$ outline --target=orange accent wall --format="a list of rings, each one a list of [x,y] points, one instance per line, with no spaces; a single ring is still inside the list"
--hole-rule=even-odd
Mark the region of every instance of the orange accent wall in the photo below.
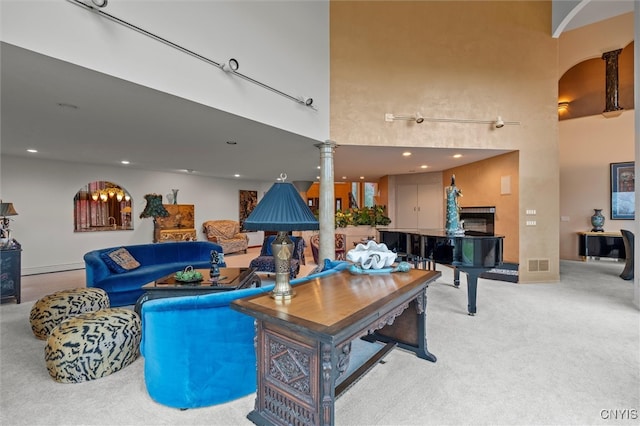
[[[456,185],[462,192],[462,196],[458,199],[460,207],[483,206],[496,206],[495,229],[495,234],[504,235],[503,257],[505,262],[519,263],[519,217],[518,212],[519,188],[518,184],[519,178],[519,153],[516,151],[467,165],[446,170],[442,173],[443,189],[450,185],[451,176],[455,174]],[[510,182],[510,193],[502,194],[502,179],[507,177]]]

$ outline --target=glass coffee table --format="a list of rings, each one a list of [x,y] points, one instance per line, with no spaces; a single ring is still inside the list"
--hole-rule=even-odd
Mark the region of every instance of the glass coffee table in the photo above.
[[[142,304],[149,300],[171,297],[198,295],[215,292],[236,290],[246,288],[261,287],[261,279],[255,272],[255,268],[235,267],[219,268],[220,274],[215,280],[209,278],[209,269],[195,269],[203,275],[203,280],[194,282],[181,282],[176,280],[175,273],[165,276],[141,287],[145,292],[137,301],[134,309],[136,313],[140,314]]]

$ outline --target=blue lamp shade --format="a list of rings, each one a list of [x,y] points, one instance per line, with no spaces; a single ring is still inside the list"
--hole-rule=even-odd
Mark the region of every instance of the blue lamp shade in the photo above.
[[[318,230],[320,225],[318,221],[304,201],[293,184],[288,182],[276,182],[265,195],[244,222],[244,229],[251,231],[287,231]]]

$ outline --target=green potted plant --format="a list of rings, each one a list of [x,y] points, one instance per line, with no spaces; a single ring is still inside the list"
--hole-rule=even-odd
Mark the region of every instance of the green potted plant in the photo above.
[[[357,226],[370,226],[374,227],[380,225],[385,226],[391,224],[391,219],[385,215],[386,206],[379,206],[375,205],[371,207],[355,208],[336,211],[335,218],[335,224],[336,228],[343,228],[350,225]]]

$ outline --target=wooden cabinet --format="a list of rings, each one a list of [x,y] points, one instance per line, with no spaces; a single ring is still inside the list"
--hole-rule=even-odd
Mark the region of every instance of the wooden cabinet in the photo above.
[[[10,248],[2,249],[0,251],[0,289],[1,303],[11,299],[15,299],[18,304],[20,303],[21,295],[21,245],[15,241]]]
[[[578,232],[579,240],[579,254],[584,262],[590,257],[599,258],[604,258],[625,259],[626,253],[623,241],[622,236],[619,232]]]
[[[444,227],[442,212],[443,212],[443,189],[441,184],[437,183],[431,183],[427,184],[400,184],[396,186],[396,192],[397,198],[395,228],[409,228],[436,229]]]
[[[155,239],[159,242],[176,241],[193,241],[197,240],[197,233],[195,227],[195,212],[194,205],[178,204],[162,204],[170,215],[167,217],[161,217],[157,218],[157,225],[156,229],[158,234]]]

